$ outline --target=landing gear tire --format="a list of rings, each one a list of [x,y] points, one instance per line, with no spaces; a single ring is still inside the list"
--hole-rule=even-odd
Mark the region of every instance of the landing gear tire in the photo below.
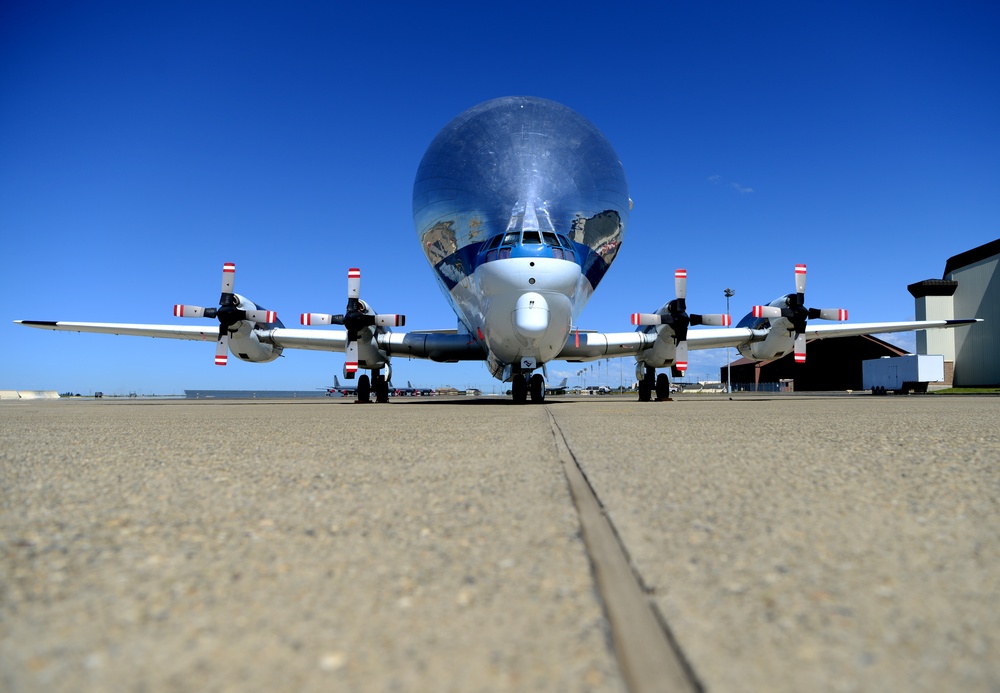
[[[656,377],[655,384],[656,401],[670,401],[670,385],[669,378],[666,373],[661,373]]]
[[[638,383],[639,399],[640,402],[647,402],[651,401],[654,382],[655,369],[647,368],[643,377]]]
[[[376,396],[376,403],[387,403],[389,398],[389,392],[388,383],[385,377],[377,374],[374,378],[373,388]]]
[[[530,396],[533,403],[539,404],[544,402],[545,394],[544,380],[541,374],[536,374],[531,376],[529,383]]]
[[[523,374],[518,374],[513,377],[512,384],[512,395],[514,403],[524,403],[527,398],[527,384]]]
[[[362,403],[369,403],[370,399],[371,387],[369,375],[363,375],[359,377],[356,395],[357,395],[357,402]]]

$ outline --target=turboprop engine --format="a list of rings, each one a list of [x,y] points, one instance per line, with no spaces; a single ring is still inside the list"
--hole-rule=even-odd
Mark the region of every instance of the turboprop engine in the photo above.
[[[265,309],[233,291],[235,280],[235,263],[224,263],[222,277],[222,290],[218,308],[181,304],[174,304],[174,316],[185,318],[218,318],[219,328],[215,359],[215,365],[223,366],[227,364],[229,350],[241,360],[258,363],[271,361],[281,356],[282,348],[260,340],[260,328],[284,327],[277,317],[276,312]]]

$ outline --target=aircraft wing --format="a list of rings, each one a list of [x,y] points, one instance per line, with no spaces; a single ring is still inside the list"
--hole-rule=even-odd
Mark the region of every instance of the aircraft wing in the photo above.
[[[219,335],[218,327],[214,325],[201,326],[57,321],[17,320],[13,322],[30,327],[59,331],[85,332],[106,334],[216,342]],[[346,347],[346,332],[281,328],[260,331],[262,337],[280,347],[339,352],[344,352]]]
[[[820,338],[818,339],[899,332],[904,332],[932,328],[952,328],[984,321],[981,319],[953,319],[949,320],[931,320],[900,322],[879,322],[850,324],[808,325],[804,333],[807,338]]]
[[[178,339],[216,342],[219,337],[219,331],[216,325],[201,326],[136,324],[57,321],[16,320],[15,323],[35,328],[60,331],[84,332],[159,338]]]
[[[634,355],[653,347],[657,339],[656,331],[645,332],[607,333],[585,332],[581,330],[578,336],[574,331],[556,358],[570,362]],[[951,320],[917,320],[913,321],[818,325],[809,324],[805,332],[807,338],[834,338],[938,328],[952,328],[982,322],[982,319],[955,319]],[[716,328],[692,329],[687,332],[688,349],[704,349],[736,347],[766,339],[769,329],[731,328]]]

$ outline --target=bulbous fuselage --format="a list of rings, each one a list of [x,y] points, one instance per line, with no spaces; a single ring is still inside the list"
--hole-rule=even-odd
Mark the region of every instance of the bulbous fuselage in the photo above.
[[[564,345],[573,322],[616,257],[624,237],[630,206],[624,170],[609,142],[596,127],[573,110],[551,101],[530,97],[506,97],[488,101],[466,111],[447,124],[429,146],[418,168],[413,192],[413,216],[420,244],[441,288],[467,332],[487,349],[492,373],[506,379],[513,372],[529,371],[556,356]]]

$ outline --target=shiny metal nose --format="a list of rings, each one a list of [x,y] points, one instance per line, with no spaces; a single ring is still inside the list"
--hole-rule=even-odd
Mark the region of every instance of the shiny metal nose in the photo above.
[[[520,341],[526,345],[530,345],[543,336],[548,329],[550,313],[547,301],[542,295],[534,292],[529,292],[520,296],[517,301],[512,316],[513,325]]]

